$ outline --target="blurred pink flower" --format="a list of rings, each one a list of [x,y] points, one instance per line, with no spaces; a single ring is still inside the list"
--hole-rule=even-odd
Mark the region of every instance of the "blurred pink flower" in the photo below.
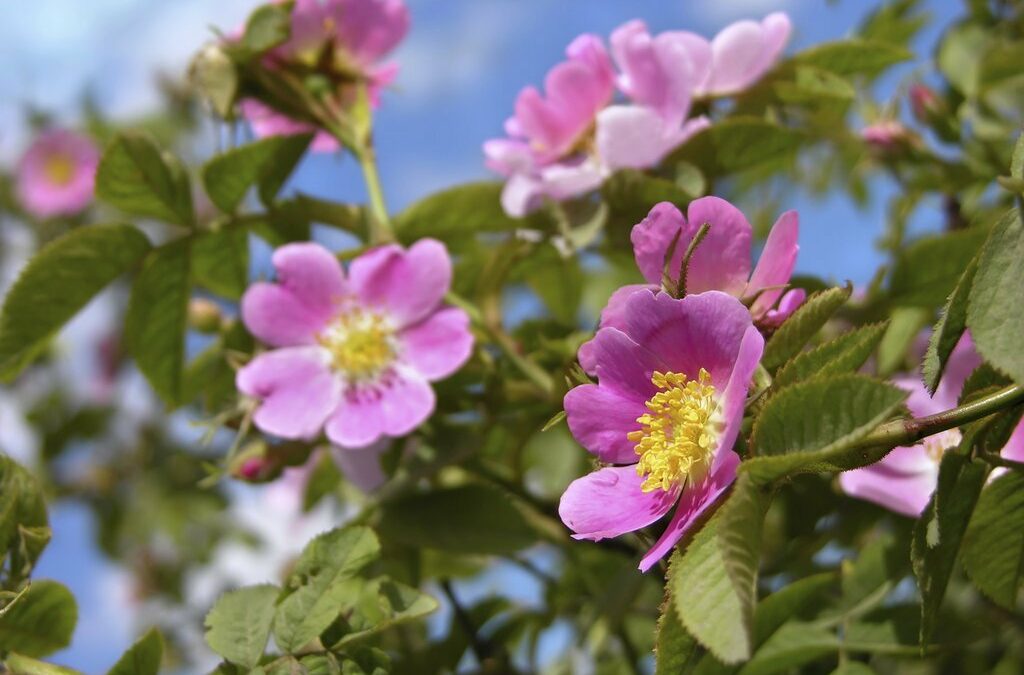
[[[940,111],[943,106],[943,104],[937,93],[932,89],[926,85],[920,83],[916,83],[909,88],[909,97],[912,111],[915,117],[919,122],[927,124],[930,120],[931,116]]]
[[[239,103],[239,110],[244,118],[248,121],[256,137],[263,138],[271,136],[300,134],[306,132],[316,131],[310,147],[311,152],[326,153],[334,152],[340,149],[340,144],[335,138],[325,131],[316,129],[313,125],[294,120],[257,100],[257,99],[242,99]]]
[[[663,535],[643,558],[639,567],[644,572],[665,556],[706,509],[716,501],[735,479],[739,458],[732,449],[741,424],[748,387],[763,350],[764,340],[752,322],[749,312],[738,300],[717,290],[675,299],[664,293],[644,290],[631,294],[622,308],[621,326],[600,328],[593,342],[592,352],[598,384],[585,384],[567,392],[564,403],[569,429],[577,441],[607,466],[572,482],[560,500],[559,515],[577,539],[600,540],[640,529],[665,516],[675,505],[676,511]]]
[[[710,51],[710,65],[705,79],[696,89],[694,94],[701,97],[730,95],[742,91],[753,84],[774,66],[789,39],[793,27],[786,13],[776,12],[767,16],[761,21],[743,20],[731,24],[718,33],[709,43],[700,36],[692,36],[705,44],[700,49]]]
[[[620,327],[625,319],[624,308],[631,295],[642,289],[657,290],[661,285],[667,254],[675,241],[675,247],[668,267],[672,281],[677,282],[682,259],[691,241],[704,222],[710,225],[707,235],[695,250],[689,263],[685,290],[690,293],[718,290],[750,302],[749,312],[757,324],[776,327],[804,301],[805,293],[802,289],[785,290],[793,271],[798,253],[799,220],[796,211],[784,212],[773,226],[757,264],[751,273],[752,227],[740,210],[725,200],[710,196],[691,201],[686,217],[671,203],[663,202],[654,206],[647,217],[633,228],[631,235],[637,265],[648,283],[623,286],[612,295],[601,315],[601,327]],[[592,340],[579,348],[580,363],[588,373],[595,367]]]
[[[274,349],[259,355],[239,371],[236,381],[239,391],[261,401],[252,421],[264,432],[285,438],[314,439],[323,428],[330,441],[347,448],[367,447],[383,436],[399,437],[412,431],[432,413],[436,402],[430,382],[452,375],[468,358],[474,345],[467,315],[460,309],[441,305],[451,281],[451,261],[443,244],[424,238],[407,250],[395,245],[381,246],[353,260],[347,274],[333,254],[315,243],[290,244],[276,250],[272,258],[278,283],[255,283],[242,298],[242,318],[251,333]]]
[[[937,485],[939,467],[943,454],[961,443],[961,435],[958,429],[951,429],[928,437],[916,445],[896,448],[875,464],[842,473],[839,478],[840,487],[849,495],[875,503],[895,512],[915,518],[925,509]],[[965,333],[949,357],[945,372],[934,395],[930,397],[919,378],[910,376],[896,378],[893,383],[910,392],[906,405],[914,417],[924,417],[955,407],[966,379],[981,362],[969,334]],[[1024,461],[1024,421],[1015,428],[1001,452],[1002,457],[1015,461]]]
[[[37,137],[21,159],[17,167],[16,186],[17,195],[23,208],[32,215],[39,218],[74,215],[85,209],[92,201],[96,169],[99,161],[99,152],[95,144],[87,137],[67,130],[49,130]]]
[[[894,149],[908,138],[908,132],[905,126],[897,120],[891,119],[884,119],[864,127],[861,131],[861,137],[870,147],[880,150],[885,151]]]

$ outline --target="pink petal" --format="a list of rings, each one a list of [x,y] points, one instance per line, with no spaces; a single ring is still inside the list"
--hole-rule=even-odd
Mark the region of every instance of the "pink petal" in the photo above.
[[[722,30],[712,41],[712,65],[708,80],[697,92],[702,95],[725,95],[741,91],[755,82],[770,69],[783,50],[791,30],[790,21],[784,13],[773,13],[764,19],[760,24],[749,20],[736,22]]]
[[[361,304],[385,311],[396,323],[399,328],[410,326],[424,319],[438,307],[450,287],[452,272],[451,260],[445,247],[441,242],[428,238],[420,240],[408,249],[393,245],[379,247],[356,258],[350,266],[350,284]]]
[[[926,464],[922,461],[919,470],[907,471],[887,466],[884,459],[871,466],[840,473],[839,481],[843,491],[854,497],[873,502],[897,513],[916,518],[922,513],[937,485],[938,475],[937,464],[929,460]],[[918,454],[925,455],[924,449],[920,446],[915,446]]]
[[[253,418],[254,424],[264,432],[289,439],[311,439],[317,436],[328,417],[337,406],[341,396],[342,382],[330,369],[331,356],[327,350],[314,346],[305,346],[280,349],[261,354],[237,372],[236,387],[245,395],[260,399],[260,404]]]
[[[965,332],[956,345],[948,358],[944,372],[933,398],[935,405],[934,412],[956,407],[965,382],[970,375],[982,363],[982,359],[975,349],[969,332]]]
[[[387,477],[381,466],[381,455],[391,447],[391,441],[379,441],[368,447],[356,449],[341,448],[336,446],[331,447],[333,458],[347,481],[354,485],[363,492],[368,494],[373,492],[387,481]]]
[[[661,202],[653,207],[646,218],[632,228],[631,240],[637,265],[647,282],[660,287],[667,253],[674,239],[676,244],[670,270],[677,271],[688,243],[683,234],[687,224],[683,215],[675,205],[669,202]]]
[[[540,172],[541,187],[545,195],[557,201],[579,196],[597,188],[601,185],[603,178],[600,169],[593,161],[585,160],[573,162],[562,162],[544,167]]]
[[[507,176],[514,173],[531,171],[533,167],[533,159],[528,145],[524,142],[519,140],[502,138],[489,140],[484,143],[483,148],[486,166],[497,173]]]
[[[429,383],[412,370],[405,368],[390,373],[380,382],[357,386],[346,391],[340,404],[327,421],[326,434],[331,441],[345,448],[365,448],[384,436],[398,437],[410,433],[430,416],[435,406],[435,395]]]
[[[568,427],[576,440],[603,463],[632,464],[636,462],[635,443],[626,438],[629,432],[640,429],[637,419],[646,412],[644,400],[623,394],[607,386],[588,384],[573,388],[565,395],[564,405]]]
[[[646,572],[670,551],[708,508],[725,492],[735,479],[739,458],[733,451],[723,453],[723,461],[717,465],[714,471],[703,483],[685,489],[680,497],[678,505],[670,523],[660,538],[641,560],[639,568],[642,572]]]
[[[452,374],[464,364],[472,352],[474,340],[469,328],[469,316],[460,308],[448,307],[436,312],[423,321],[402,331],[398,337],[402,360],[413,368],[429,381],[441,379]]]
[[[336,29],[341,41],[341,46],[361,64],[365,66],[378,60],[393,50],[408,32],[410,22],[408,10],[402,0],[327,0],[327,12],[335,19]]]
[[[654,371],[663,371],[667,368],[666,364],[649,350],[632,339],[623,332],[614,328],[601,328],[591,342],[592,355],[596,366],[595,370],[601,386],[612,390],[624,396],[644,401],[650,398],[656,391],[651,381],[651,377]],[[631,297],[639,297],[645,295],[638,293]]]
[[[698,293],[708,290],[720,290],[735,296],[743,294],[750,271],[752,228],[743,213],[729,202],[716,197],[703,197],[690,203],[687,213],[688,228],[680,242],[683,250],[703,223],[710,223],[710,229],[691,259],[687,275],[687,293]]]
[[[914,417],[923,417],[940,412],[946,408],[941,401],[936,400],[930,396],[919,378],[911,376],[899,376],[891,378],[892,383],[910,393],[906,401],[906,406]]]
[[[762,324],[773,327],[778,327],[791,315],[796,311],[806,298],[806,292],[804,289],[796,288],[786,292],[779,301],[777,308],[769,309],[760,319],[759,324]]]
[[[316,335],[335,314],[338,306],[348,292],[341,265],[332,254],[320,245],[311,243],[297,243],[284,246],[276,250],[272,258],[278,279],[277,284],[256,283],[248,289],[242,299],[241,311],[243,319],[250,332],[264,342],[274,346],[285,346],[313,343]]]
[[[32,215],[38,218],[75,215],[85,209],[92,201],[96,168],[99,160],[99,151],[89,138],[67,130],[56,129],[45,132],[35,139],[17,165],[15,189],[21,206]],[[70,174],[66,182],[55,183],[47,170],[47,164],[57,157],[70,164]]]
[[[796,211],[788,211],[780,216],[770,232],[763,251],[744,294],[748,297],[758,296],[751,306],[751,313],[755,318],[761,316],[774,306],[783,293],[784,289],[769,290],[758,293],[765,288],[788,284],[795,266],[798,250],[799,221]]]
[[[1013,461],[1020,462],[1024,462],[1024,420],[1022,420],[1015,428],[1007,442],[1000,453],[1003,458]]]
[[[669,511],[678,497],[678,493],[659,490],[644,493],[641,489],[642,477],[638,476],[634,466],[604,468],[573,481],[562,495],[559,506],[559,514],[563,522],[575,533],[575,538],[597,541],[640,529],[656,521]]]
[[[611,327],[622,329],[626,323],[624,313],[627,298],[633,293],[643,290],[651,292],[657,292],[658,288],[654,286],[642,284],[634,284],[621,287],[613,292],[601,314],[598,328]],[[581,345],[578,351],[578,359],[583,370],[590,375],[594,375],[596,366],[592,351],[592,340]]]
[[[310,124],[294,120],[259,101],[255,99],[248,98],[239,102],[239,109],[241,114],[249,123],[255,136],[259,138],[284,135],[292,135],[316,131],[315,135],[310,148],[313,152],[322,153],[336,152],[340,149],[340,145],[334,137]]]
[[[604,109],[597,115],[596,144],[602,165],[611,171],[626,168],[642,169],[656,165],[670,151],[680,143],[678,137],[654,109],[639,106],[613,105]]]
[[[732,372],[728,381],[720,396],[719,403],[724,426],[718,440],[718,448],[714,464],[715,468],[730,454],[741,427],[746,400],[753,377],[764,350],[764,339],[759,330],[751,324],[744,333],[734,360]]]
[[[501,203],[504,210],[508,215],[514,218],[519,218],[523,217],[540,206],[544,195],[544,187],[542,183],[536,176],[520,173],[516,173],[507,180],[502,190]]]

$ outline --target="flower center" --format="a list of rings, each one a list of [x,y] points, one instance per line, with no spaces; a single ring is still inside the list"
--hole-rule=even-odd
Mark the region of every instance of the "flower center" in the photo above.
[[[959,429],[953,428],[938,433],[923,439],[922,444],[927,454],[934,462],[939,463],[946,451],[958,446],[962,439],[962,435]]]
[[[681,484],[698,482],[706,476],[717,446],[717,431],[715,389],[710,382],[710,374],[702,367],[696,379],[688,380],[685,375],[672,372],[653,372],[652,383],[660,390],[645,403],[649,412],[636,419],[643,428],[628,434],[629,440],[636,443],[635,451],[640,457],[637,466],[638,475],[646,477],[641,489],[646,493],[658,489],[668,491]]]
[[[318,335],[318,342],[331,352],[334,367],[343,372],[352,380],[365,380],[380,374],[395,359],[394,328],[386,318],[379,314],[355,308],[339,316]]]
[[[44,163],[43,170],[49,182],[55,185],[64,186],[70,183],[74,175],[75,169],[74,163],[67,155],[61,154],[52,154],[45,159]]]

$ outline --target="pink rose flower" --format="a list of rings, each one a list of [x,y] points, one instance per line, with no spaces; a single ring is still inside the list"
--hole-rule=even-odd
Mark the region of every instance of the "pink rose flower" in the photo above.
[[[33,142],[21,159],[16,170],[16,190],[19,201],[25,210],[37,218],[45,218],[76,215],[92,202],[96,170],[100,154],[94,143],[87,137],[67,130],[52,130],[43,133]]]
[[[676,242],[669,268],[673,282],[677,282],[682,259],[690,243],[702,225],[707,222],[711,227],[690,258],[686,282],[687,294],[718,290],[751,302],[749,312],[760,326],[776,327],[802,303],[806,294],[802,289],[785,290],[793,271],[798,251],[799,220],[796,211],[784,212],[773,226],[757,264],[751,274],[752,227],[741,211],[725,200],[710,196],[691,201],[686,217],[671,203],[663,202],[654,206],[647,217],[633,228],[631,235],[636,263],[648,283],[624,286],[613,293],[601,315],[600,327],[620,327],[625,319],[625,306],[632,294],[642,289],[654,291],[660,288],[668,249]],[[580,363],[587,372],[594,372],[593,341],[580,347]]]
[[[403,39],[409,28],[409,12],[402,0],[296,0],[291,13],[291,34],[286,42],[270,51],[263,64],[272,69],[295,61],[311,66],[317,63],[325,49],[330,50],[331,69],[336,73],[367,82],[371,105],[377,107],[381,90],[393,82],[398,72],[397,64],[381,62]],[[291,134],[314,130],[312,126],[295,120],[257,101],[249,99],[240,103],[241,114],[249,121],[257,137]],[[311,146],[313,152],[335,152],[340,146],[336,138],[319,130]]]
[[[788,16],[780,11],[768,15],[760,22],[745,20],[736,22],[722,29],[709,44],[701,36],[692,36],[704,42],[706,50],[710,51],[710,65],[705,79],[696,88],[694,95],[701,97],[731,95],[742,91],[756,82],[773,67],[789,39],[792,27]]]
[[[598,384],[584,384],[566,393],[564,403],[569,429],[577,441],[604,463],[611,464],[572,482],[561,498],[558,514],[577,539],[602,540],[646,527],[675,508],[675,512],[663,535],[643,558],[639,569],[646,571],[671,550],[692,524],[733,482],[740,459],[732,449],[740,427],[749,384],[763,351],[764,341],[745,307],[734,298],[717,290],[675,299],[664,293],[644,290],[631,294],[622,308],[621,326],[600,328],[593,342],[593,354]]]
[[[937,486],[939,465],[945,452],[958,446],[962,436],[958,429],[950,429],[926,438],[916,445],[896,448],[879,461],[869,466],[844,472],[839,477],[840,487],[849,495],[875,503],[897,513],[916,518],[923,512]],[[965,333],[948,359],[946,369],[934,395],[930,396],[919,378],[908,376],[895,378],[893,383],[910,392],[907,402],[908,410],[916,417],[923,417],[956,407],[964,384],[968,377],[981,363],[981,359],[975,350],[970,335]],[[1015,428],[1001,452],[1002,457],[1015,461],[1024,461],[1024,421]]]
[[[278,283],[256,283],[243,295],[241,311],[245,324],[256,337],[274,349],[259,355],[237,373],[237,389],[260,402],[252,421],[265,433],[292,439],[314,439],[323,429],[330,441],[347,448],[367,447],[384,436],[401,437],[419,426],[434,411],[435,397],[430,382],[450,376],[469,358],[474,344],[467,315],[460,309],[441,305],[452,279],[451,261],[443,243],[424,238],[407,250],[393,244],[373,249],[352,261],[347,274],[333,254],[315,243],[290,244],[277,249],[272,257]]]

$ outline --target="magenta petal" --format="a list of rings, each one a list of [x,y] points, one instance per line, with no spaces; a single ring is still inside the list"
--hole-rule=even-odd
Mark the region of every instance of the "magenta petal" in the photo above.
[[[702,514],[725,492],[735,479],[740,457],[730,451],[724,454],[723,459],[704,483],[685,489],[680,497],[678,505],[670,523],[660,538],[641,560],[639,568],[642,572],[646,572],[669,552],[693,525]]]
[[[348,292],[343,270],[337,258],[323,246],[313,243],[292,243],[276,249],[272,257],[272,262],[277,274],[277,283],[291,293],[306,306],[316,311],[324,312],[333,311]]]
[[[384,56],[394,49],[407,33],[410,23],[408,10],[402,0],[327,0],[327,11],[334,19],[343,48],[363,65],[368,65]]]
[[[626,322],[624,313],[627,299],[631,294],[643,290],[650,292],[657,292],[657,287],[643,284],[632,284],[621,287],[614,291],[601,313],[599,324],[599,328],[609,327],[622,329]],[[578,351],[578,360],[585,373],[592,375],[596,374],[596,364],[593,353],[593,341],[591,340],[581,345]]]
[[[760,322],[768,326],[778,327],[791,315],[796,311],[806,298],[806,290],[799,288],[794,288],[786,292],[779,301],[778,305],[775,309],[770,309],[761,317]]]
[[[321,331],[331,316],[322,312],[317,312],[307,307],[299,301],[287,290],[275,284],[258,282],[249,287],[242,299],[241,312],[243,320],[250,333],[266,344],[277,347],[314,344],[318,331]]]
[[[350,280],[352,289],[362,304],[385,311],[395,321],[399,328],[410,326],[425,318],[439,306],[445,293],[449,290],[452,274],[451,260],[443,243],[433,239],[421,239],[406,251],[396,245],[383,246],[368,252],[353,261],[350,268]]]
[[[237,372],[236,381],[239,392],[261,400],[253,418],[254,424],[264,432],[289,439],[313,439],[318,433],[341,399],[342,382],[330,369],[330,353],[320,347],[306,346],[280,349],[261,354]]]
[[[596,366],[596,373],[602,387],[612,389],[625,396],[645,401],[651,397],[656,390],[651,381],[652,372],[666,370],[666,364],[648,349],[636,342],[620,330],[613,328],[601,328],[591,342],[592,355]],[[637,292],[636,296],[645,295]]]
[[[469,328],[469,317],[462,309],[450,307],[439,310],[423,321],[402,331],[399,336],[401,358],[425,378],[431,381],[449,376],[461,367],[469,357],[472,351],[474,340]]]
[[[341,403],[326,423],[326,432],[329,439],[340,446],[350,448],[362,448],[370,445],[383,436],[399,437],[409,433],[425,421],[435,409],[435,398],[433,390],[428,382],[416,373],[406,369],[388,374],[382,382],[360,385],[357,389],[346,392]]]
[[[89,138],[66,130],[56,129],[42,133],[32,144],[18,163],[16,174],[16,192],[23,209],[38,218],[73,215],[85,209],[93,199],[94,180],[100,152]],[[55,181],[47,169],[48,164],[55,161],[67,164],[69,173],[66,180],[61,182]]]
[[[942,402],[935,399],[930,396],[919,378],[910,376],[892,377],[892,383],[910,393],[905,403],[908,409],[914,417],[922,417],[941,412],[945,407]]]
[[[634,466],[604,468],[573,481],[562,495],[559,506],[559,514],[562,520],[575,534],[575,538],[597,541],[640,529],[656,521],[669,511],[677,498],[677,493],[658,490],[646,493],[640,489],[644,479],[638,475]]]
[[[1020,462],[1024,462],[1024,418],[1015,428],[1007,442],[1000,453],[1003,458],[1013,461]]]
[[[703,197],[690,203],[687,212],[687,228],[680,242],[683,251],[704,222],[710,225],[707,235],[697,248],[691,259],[687,274],[687,293],[697,293],[710,290],[720,290],[738,297],[745,289],[750,272],[752,229],[744,214],[737,208],[725,200],[715,197]]]
[[[866,467],[844,472],[839,477],[840,487],[849,495],[878,504],[897,513],[916,518],[922,513],[937,485],[938,475],[938,465],[927,458],[926,452],[921,445],[911,448],[900,448],[907,456],[898,462],[887,463],[888,456],[875,464]],[[910,461],[913,454],[919,455],[917,462]]]
[[[631,240],[637,265],[647,282],[660,287],[667,253],[672,244],[673,240],[677,241],[670,269],[677,270],[688,242],[682,233],[687,224],[682,214],[676,206],[669,202],[661,202],[653,207],[646,218],[632,228]]]
[[[788,284],[795,266],[798,252],[799,219],[796,211],[788,211],[781,215],[772,228],[758,263],[751,276],[745,295],[749,297],[758,296],[751,306],[751,314],[755,317],[761,316],[771,309],[784,292],[782,288],[760,292],[766,288]]]
[[[751,382],[764,350],[764,339],[759,330],[751,325],[745,330],[733,365],[733,369],[728,382],[721,392],[719,403],[724,426],[718,440],[718,449],[715,460],[716,468],[723,460],[724,456],[730,454],[741,426],[745,404]]]
[[[933,399],[935,406],[929,413],[919,413],[912,411],[917,416],[928,414],[951,408],[956,407],[965,382],[972,372],[982,363],[982,359],[975,349],[969,332],[965,332],[949,355],[943,375],[935,392]]]
[[[618,464],[631,464],[637,461],[634,443],[627,438],[627,434],[640,428],[637,419],[647,411],[643,400],[624,395],[606,386],[587,384],[571,389],[564,397],[564,405],[568,427],[575,439],[602,462]]]

